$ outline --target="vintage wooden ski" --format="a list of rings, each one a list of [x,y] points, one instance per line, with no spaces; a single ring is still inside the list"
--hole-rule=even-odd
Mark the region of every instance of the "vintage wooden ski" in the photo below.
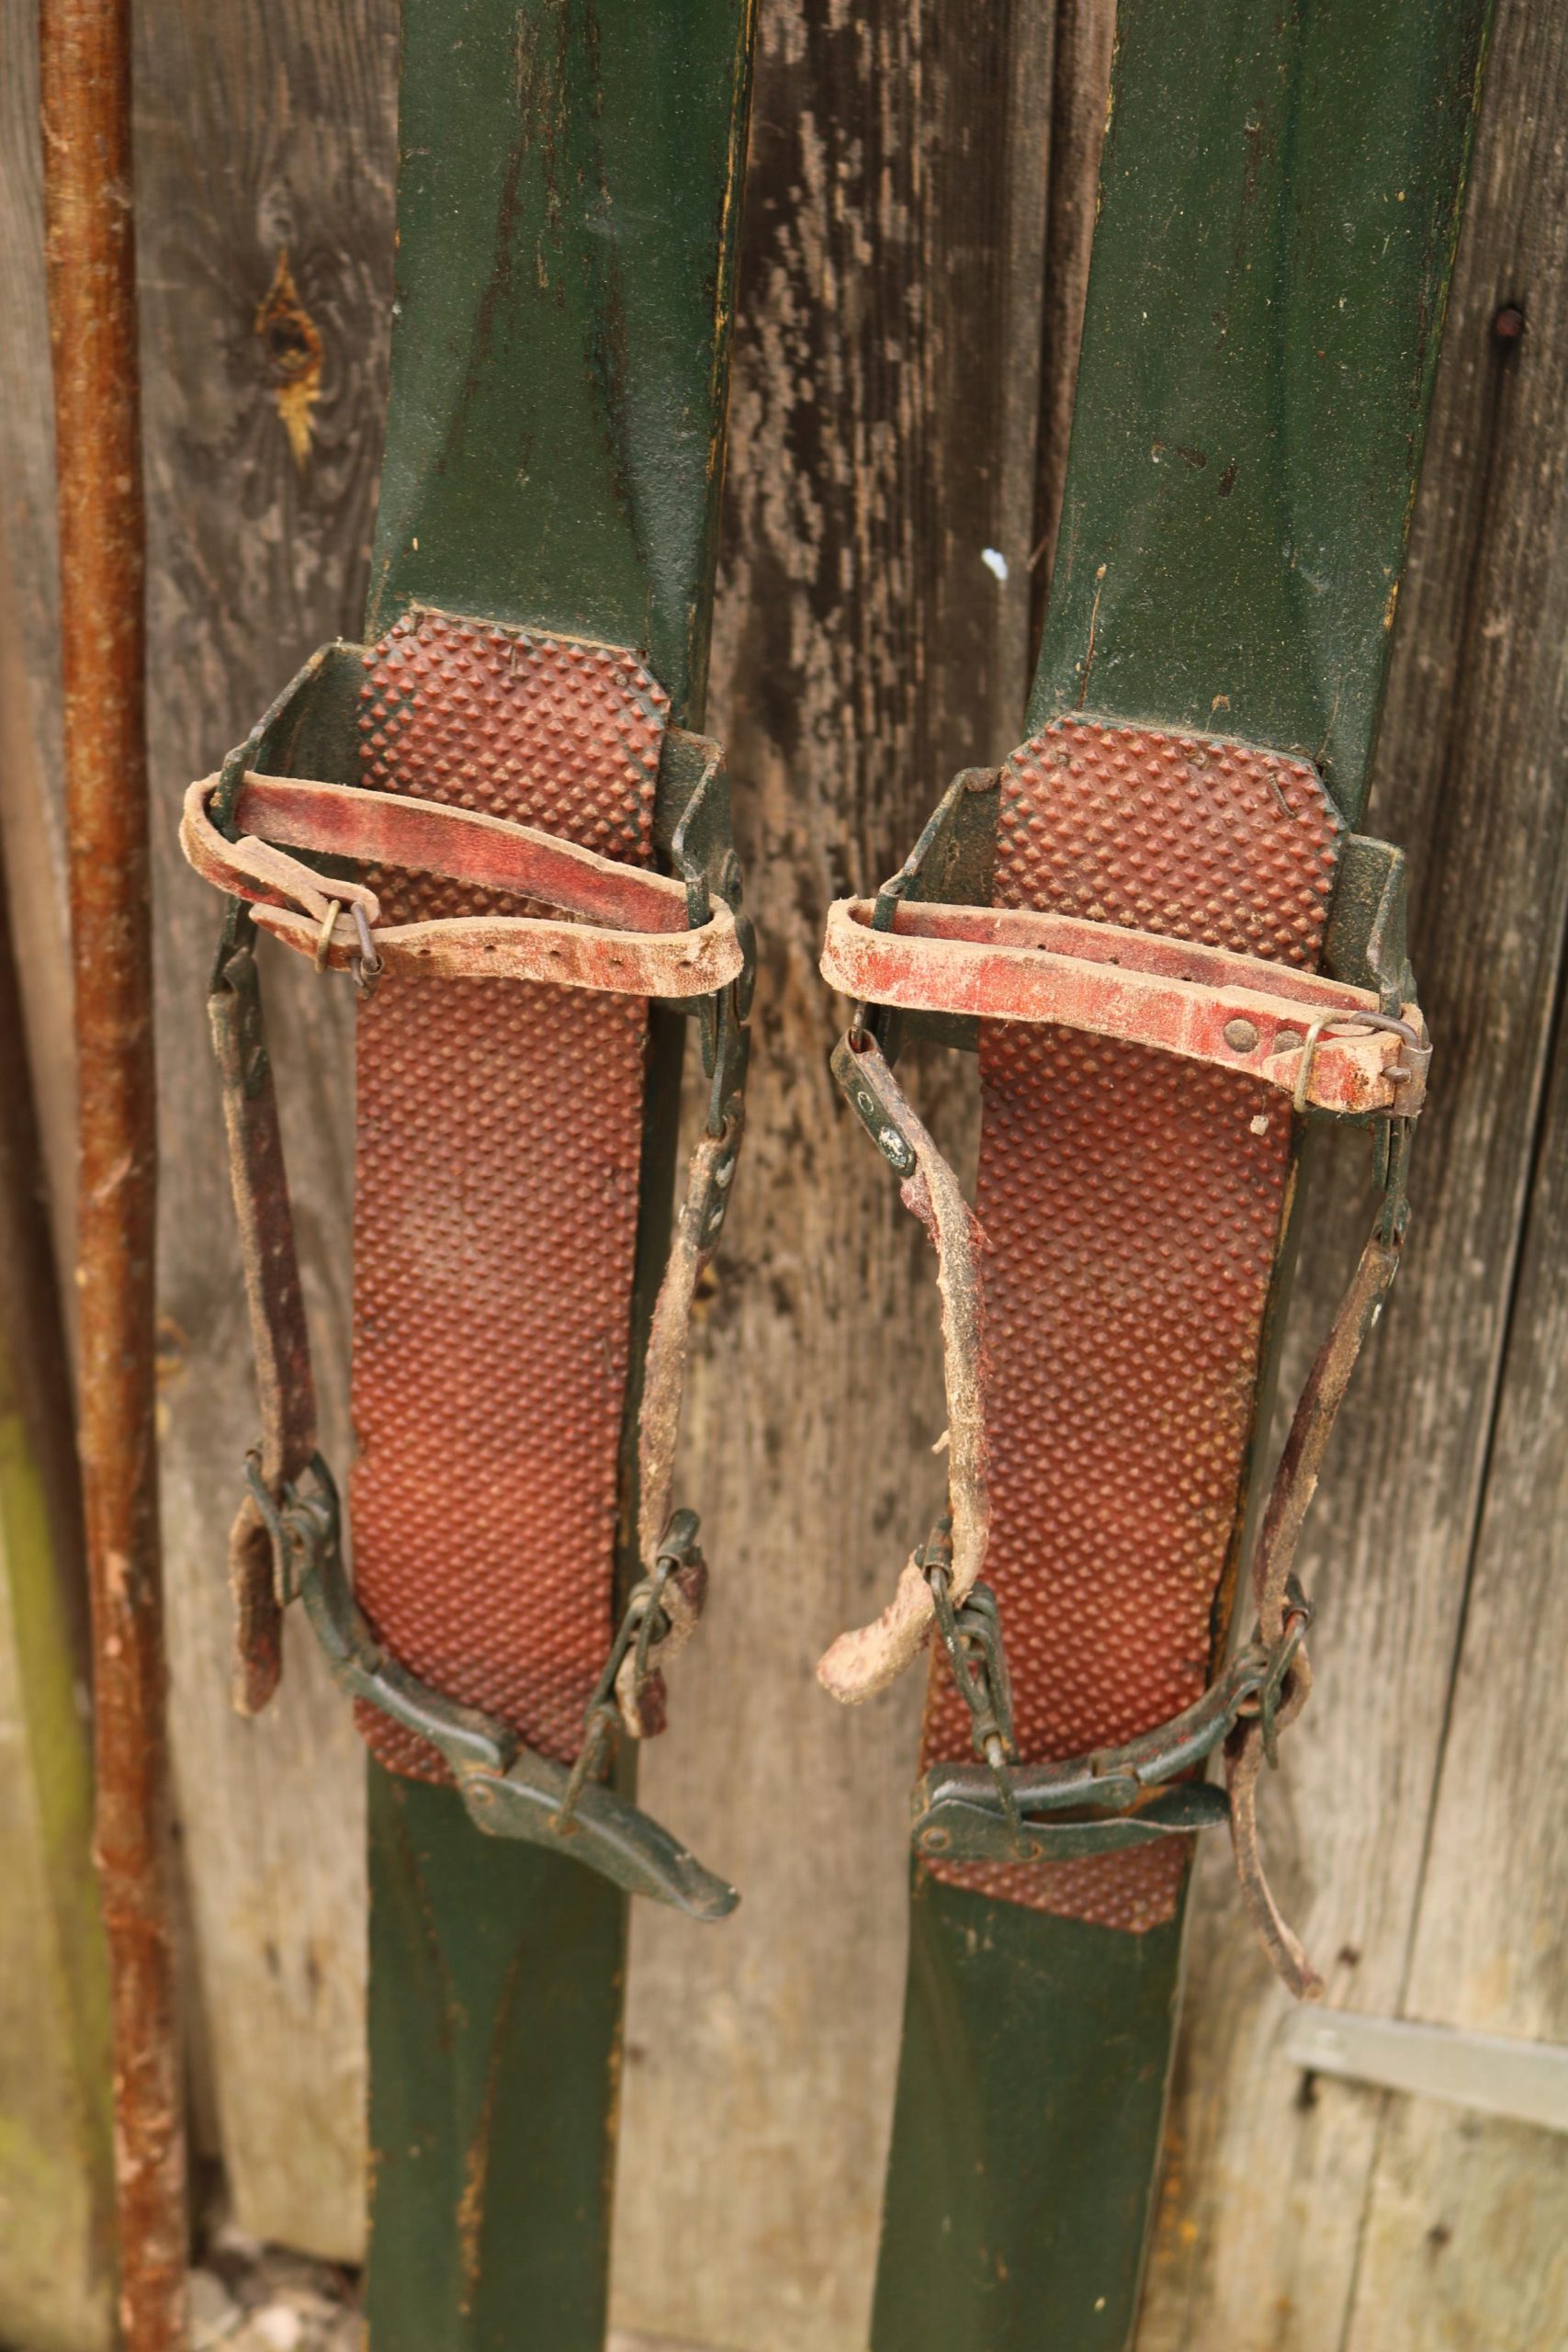
[[[917,1818],[908,2003],[872,2340],[877,2352],[1113,2352],[1132,2337],[1176,2018],[1183,1916],[1196,1830],[1229,1820],[1247,1905],[1282,1976],[1305,1994],[1315,1980],[1261,1878],[1252,1798],[1260,1764],[1306,1697],[1309,1605],[1290,1572],[1295,1540],[1348,1372],[1398,1262],[1407,1148],[1430,1054],[1404,956],[1399,854],[1358,835],[1460,208],[1488,14],[1483,0],[1358,0],[1295,13],[1241,0],[1182,11],[1122,0],[1072,447],[1048,620],[1021,747],[1000,770],[960,776],[901,873],[876,898],[834,909],[823,971],[863,1007],[835,1062],[840,1081],[936,1241],[946,1339],[951,1507],[911,1559],[884,1619],[834,1645],[820,1673],[838,1698],[863,1698],[936,1638]],[[1382,1191],[1374,1233],[1303,1396],[1250,1561],[1258,1623],[1226,1664],[1259,1385],[1306,1114],[1365,1123]],[[979,1050],[984,1116],[976,1219],[892,1072],[900,1036],[918,1029]],[[1203,1782],[1203,1759],[1224,1749],[1227,1788]]]
[[[240,1703],[264,1705],[277,1675],[279,1609],[301,1601],[370,1744],[371,2227],[367,2312],[377,2352],[531,2346],[593,2352],[604,2335],[627,1892],[718,1919],[735,1893],[635,1806],[632,1740],[662,1727],[665,1665],[694,1628],[705,1577],[694,1519],[670,1495],[691,1296],[718,1237],[739,1145],[750,963],[719,747],[701,736],[751,32],[751,0],[404,0],[392,383],[366,647],[324,648],[224,766],[188,795],[182,839],[194,865],[231,896],[211,998],[257,1351],[264,1428],[233,1547]],[[256,978],[261,929],[359,989],[351,1589],[330,1473],[321,1460]],[[709,1104],[671,1235],[671,1175],[686,1018],[699,1030]]]

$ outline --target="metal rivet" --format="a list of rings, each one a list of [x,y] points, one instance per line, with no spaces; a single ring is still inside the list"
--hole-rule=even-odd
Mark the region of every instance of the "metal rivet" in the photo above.
[[[1282,1053],[1299,1050],[1303,1043],[1303,1034],[1290,1029],[1281,1029],[1276,1033],[1273,1046],[1275,1052]]]
[[[1226,1044],[1238,1052],[1251,1052],[1258,1045],[1258,1034],[1253,1023],[1244,1019],[1237,1018],[1226,1023],[1223,1033]]]

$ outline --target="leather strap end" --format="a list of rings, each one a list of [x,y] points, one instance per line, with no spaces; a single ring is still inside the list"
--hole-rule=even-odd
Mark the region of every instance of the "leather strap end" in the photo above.
[[[262,1713],[276,1693],[282,1677],[282,1613],[276,1595],[270,1537],[253,1499],[247,1495],[232,1524],[229,1547],[229,1577],[233,1610],[233,1639],[231,1681],[232,1705],[240,1715],[251,1718]]]

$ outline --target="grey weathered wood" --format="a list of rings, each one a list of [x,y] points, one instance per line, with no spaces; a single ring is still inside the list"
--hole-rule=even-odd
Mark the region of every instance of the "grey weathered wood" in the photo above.
[[[248,1725],[228,1713],[224,1534],[255,1411],[202,993],[215,917],[211,899],[178,861],[174,834],[183,784],[214,763],[315,641],[357,624],[378,461],[389,277],[395,10],[384,1],[214,10],[162,0],[138,10],[138,165],[150,519],[151,714],[159,940],[164,1481],[176,1787],[193,1921],[192,1995],[237,2220],[255,2233],[343,2256],[360,2245],[363,1943],[362,1776],[357,1744],[308,1645],[294,1642],[288,1690],[270,1716]],[[291,1073],[289,1144],[327,1391],[327,1438],[343,1452],[349,1173],[344,1006],[285,975],[274,989],[279,1056]],[[54,694],[46,349],[37,332],[7,339],[4,468],[23,645],[56,836],[60,775]],[[28,13],[9,10],[4,27],[17,136],[6,144],[1,252],[9,320],[41,320]],[[297,461],[279,412],[279,346],[257,324],[283,253],[325,348],[307,456]]]
[[[931,1447],[944,1424],[931,1252],[830,1086],[826,1057],[840,1018],[815,972],[828,900],[891,872],[956,765],[1002,752],[1016,737],[1024,695],[1050,28],[1028,5],[969,12],[890,0],[846,13],[781,0],[763,13],[736,343],[726,548],[711,722],[728,739],[750,896],[762,937],[749,1143],[691,1385],[682,1491],[702,1506],[714,1576],[709,1617],[671,1682],[673,1729],[645,1761],[646,1799],[743,1888],[741,1910],[714,1936],[642,1908],[634,1928],[615,2309],[626,2327],[709,2345],[846,2352],[863,2345],[902,1999],[908,1820],[919,1695],[912,1682],[857,1713],[838,1712],[813,1682],[813,1662],[834,1633],[876,1609],[942,1491]],[[974,1133],[973,1071],[937,1061],[922,1091],[962,1150]]]
[[[17,957],[26,982],[25,1023],[51,1194],[50,1206],[67,1311],[73,1302],[75,1146],[73,1023],[69,986],[62,824],[59,793],[45,789],[43,778],[60,776],[61,744],[56,646],[57,586],[47,320],[42,262],[42,207],[36,39],[29,13],[15,8],[0,16],[0,305],[7,330],[0,338],[0,819]]]
[[[1510,1337],[1404,2000],[1408,2016],[1568,2045],[1568,1966],[1562,1932],[1564,1809],[1568,1806],[1568,1724],[1562,1668],[1568,1642],[1568,1061],[1560,1035],[1510,1327]],[[1533,2352],[1568,2336],[1568,2144],[1554,2132],[1461,2113],[1432,2100],[1350,2093],[1373,2117],[1377,2150],[1344,2352],[1416,2352],[1452,2345]],[[1561,647],[1563,613],[1548,600],[1541,616]],[[1525,288],[1537,324],[1543,324],[1540,280]],[[1568,667],[1557,652],[1559,692],[1568,687]],[[1340,2086],[1321,2085],[1320,2099],[1347,2096]]]
[[[64,1561],[51,1540],[17,1384],[26,1330],[0,1328],[0,2338],[49,2352],[100,2352],[111,2336],[107,1984],[89,1860],[91,1804],[88,1730],[79,1703],[81,1560]],[[9,159],[0,224],[0,411],[29,462],[0,469],[0,885],[6,896],[0,933],[33,979],[20,1028],[30,1069],[59,1267],[68,1266],[73,1243],[74,1102],[58,842],[41,788],[40,733],[51,718],[48,695],[34,696],[29,668],[49,652],[51,601],[14,593],[10,547],[20,540],[53,567],[52,485],[47,416],[28,405],[47,335],[36,256],[42,220],[36,137],[37,88],[29,60],[6,56],[0,65],[0,147]],[[8,1218],[0,1216],[0,1247],[18,1246]],[[13,1105],[0,1103],[14,1149]]]
[[[91,1860],[91,1768],[85,1707],[85,1589],[70,1397],[17,980],[18,874],[0,854],[0,2338],[49,2352],[99,2352],[111,2336],[110,2255],[112,2182],[108,2092],[108,1983]],[[7,598],[0,596],[0,837],[6,848],[37,852],[48,900],[47,847],[26,821],[16,787],[33,775],[23,675]],[[44,926],[28,923],[27,945],[37,949]],[[35,888],[39,878],[25,854],[17,862]]]
[[[359,1743],[307,1636],[292,1625],[283,1695],[254,1724],[230,1713],[223,1558],[238,1468],[254,1432],[254,1392],[202,989],[215,920],[211,896],[183,866],[174,835],[182,785],[211,768],[318,641],[358,629],[378,459],[390,272],[396,9],[378,0],[324,9],[309,0],[214,10],[189,0],[159,0],[139,11],[138,149],[152,628],[151,722],[157,863],[163,1189],[161,1280],[167,1366],[164,1493],[178,1791],[222,2150],[237,2222],[254,2234],[341,2256],[360,2245],[363,2068],[363,1776]],[[313,987],[310,973],[272,971],[266,978],[311,1322],[325,1390],[324,1443],[344,1460],[352,1102],[345,990]],[[298,456],[282,412],[299,332],[263,312],[284,263],[322,346],[320,387]]]
[[[1534,1860],[1551,1871],[1538,1919],[1562,1906],[1562,1863],[1539,1845],[1554,1815],[1529,1787],[1562,1709],[1523,1736],[1518,1694],[1469,1666],[1484,1582],[1465,1607],[1508,1317],[1521,1209],[1532,1172],[1568,898],[1568,764],[1562,746],[1568,574],[1560,454],[1568,423],[1564,293],[1568,31],[1559,12],[1505,0],[1498,24],[1379,759],[1371,824],[1411,846],[1416,965],[1440,1057],[1415,1182],[1417,1217],[1407,1262],[1325,1473],[1303,1575],[1319,1603],[1316,1692],[1271,1790],[1265,1825],[1282,1889],[1340,2005],[1508,2029],[1504,1950],[1529,1973],[1530,1917],[1504,1905]],[[1139,2346],[1148,2352],[1213,2343],[1239,2352],[1366,2352],[1453,2342],[1529,2352],[1568,2333],[1560,2269],[1517,2288],[1510,2321],[1495,2296],[1474,2332],[1439,2316],[1440,2274],[1413,2301],[1423,2253],[1408,2242],[1411,2145],[1435,2129],[1430,2109],[1409,2109],[1379,2168],[1380,2095],[1323,2081],[1309,2100],[1277,2050],[1283,2007],[1239,1933],[1223,1855],[1210,1855],[1159,2233]],[[1543,1605],[1563,1538],[1561,1493],[1517,1475],[1491,1498],[1491,1573],[1509,1582],[1521,1632]],[[1315,1223],[1297,1293],[1295,1370],[1350,1240],[1348,1209]],[[1450,2295],[1496,2256],[1509,2134],[1479,2126],[1498,2148],[1498,2172],[1470,2167],[1477,2206],[1466,2262],[1445,2256]],[[1481,1824],[1469,1770],[1479,1748],[1499,1773],[1485,1802],[1525,1804],[1533,1829]],[[1541,2171],[1536,2233],[1510,2222],[1505,2263],[1543,2261],[1553,2176]],[[1515,1311],[1515,1351],[1548,1341],[1539,1278]],[[1528,338],[1509,354],[1492,335],[1494,312],[1517,299],[1532,317]],[[1421,1889],[1436,1771],[1448,1758],[1432,1880]],[[1470,1872],[1469,1930],[1436,1924]],[[1488,1937],[1498,1977],[1489,1994],[1475,1946]],[[1473,2155],[1472,2124],[1451,2122],[1442,2136]],[[1450,1726],[1450,1687],[1462,1634],[1466,1660]],[[1542,2013],[1523,2001],[1510,2013],[1540,2030]]]
[[[1562,1668],[1568,1644],[1568,1041],[1559,1027],[1509,1326],[1508,1341],[1404,2000],[1407,2016],[1568,2044],[1568,1955],[1562,1934],[1565,1815],[1568,1812],[1568,1707]],[[1346,2352],[1407,2352],[1444,2343],[1531,2348],[1568,2337],[1568,2145],[1541,2131],[1456,2115],[1427,2101],[1385,2100]],[[1568,753],[1568,567],[1562,548],[1568,507],[1558,455],[1568,423],[1568,238],[1563,226],[1568,37],[1542,25],[1518,62],[1558,103],[1516,164],[1533,173],[1548,233],[1540,252],[1515,249],[1506,291],[1530,321],[1511,395],[1522,463],[1495,484],[1501,531],[1489,623],[1505,741],[1540,778],[1543,799],[1559,811]]]

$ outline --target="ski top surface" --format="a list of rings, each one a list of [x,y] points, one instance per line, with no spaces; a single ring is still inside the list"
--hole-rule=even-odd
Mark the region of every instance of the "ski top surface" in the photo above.
[[[1293,14],[1244,0],[1174,13],[1151,0],[1122,0],[1070,458],[1048,618],[1026,724],[1032,741],[1001,772],[993,886],[973,895],[1192,939],[1312,970],[1334,943],[1328,890],[1364,800],[1461,199],[1487,25],[1485,0],[1347,0]],[[1133,1046],[981,1020],[982,1149],[977,1213],[987,1238],[991,1550],[1026,1764],[1133,1739],[1197,1696],[1224,1658],[1268,1331],[1278,1299],[1297,1125],[1239,1079]],[[1174,2034],[1191,1837],[1057,1861],[916,1863],[905,2025],[873,2326],[874,2352],[1118,2352],[1134,2333]],[[1190,1428],[1145,1410],[1164,1334],[1179,1366],[1191,1321],[1208,1317],[1221,1257],[1247,1298],[1193,1372],[1218,1417]],[[964,1755],[968,1726],[938,1646],[926,1763]],[[1126,1313],[1066,1233],[1088,1204],[1089,1231],[1115,1230]],[[1186,1476],[1201,1439],[1224,1459],[1212,1493]],[[1056,1268],[1041,1271],[1037,1227],[1049,1195]],[[1222,899],[1219,915],[1183,912],[1182,890]]]
[[[232,1545],[239,1703],[264,1706],[278,1676],[280,1605],[299,1599],[370,1747],[370,2337],[378,2352],[598,2351],[604,2333],[627,1889],[716,1919],[735,1894],[635,1807],[631,1737],[661,1728],[662,1661],[693,1630],[703,1595],[695,1519],[670,1496],[690,1301],[721,1228],[741,1131],[746,958],[719,748],[700,736],[711,616],[736,240],[750,85],[753,0],[403,0],[392,372],[366,646],[323,648],[220,771],[187,794],[181,840],[193,865],[231,897],[210,998],[261,1389],[263,1431]],[[353,1587],[342,1555],[335,1487],[314,1448],[314,1395],[252,945],[258,927],[356,980]],[[686,1011],[698,1016],[710,1105],[671,1238],[671,1188]],[[540,899],[598,927],[541,916]]]
[[[735,248],[749,90],[752,0],[690,0],[649,8],[632,0],[404,0],[392,377],[367,637],[420,605],[636,650],[680,726],[701,726],[712,603]],[[626,1899],[571,1860],[479,1836],[451,1794],[371,1766],[371,2229],[367,2313],[376,2350],[598,2352],[604,2331],[621,2034]],[[646,1093],[647,1148],[623,1131],[610,1157],[643,1172],[610,1311],[620,1317],[622,1451],[668,1227],[682,1023],[654,1015],[646,1059],[639,1037],[610,1039],[626,1089]],[[594,1032],[555,1060],[567,1126],[604,1081]],[[547,1395],[508,1442],[549,1466],[555,1452]],[[603,1660],[615,1582],[604,1555],[588,1640]],[[637,1568],[624,1497],[617,1543],[622,1587]],[[559,991],[533,1016],[558,1022]]]

